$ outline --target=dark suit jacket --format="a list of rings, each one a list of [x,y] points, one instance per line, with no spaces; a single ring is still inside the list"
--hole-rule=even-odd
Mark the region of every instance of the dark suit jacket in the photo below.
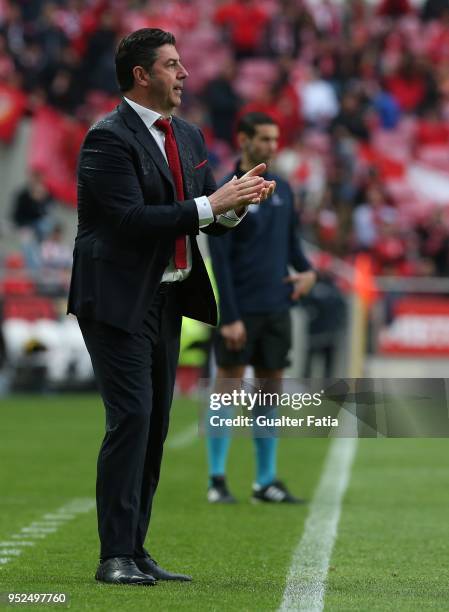
[[[208,163],[202,163],[207,157],[204,140],[200,130],[175,116],[172,123],[178,146],[183,173],[185,201],[176,201],[175,189],[169,168],[158,146],[140,117],[126,102],[122,102],[114,111],[91,127],[81,148],[78,171],[78,231],[75,242],[73,267],[68,306],[69,313],[103,322],[130,332],[135,332],[139,329],[150,306],[173,251],[176,235],[187,234],[191,239],[193,265],[191,275],[180,284],[182,314],[216,326],[217,320],[217,309],[211,285],[196,240],[199,229],[197,208],[193,198],[203,195],[210,195],[217,187]],[[219,235],[227,230],[215,223],[205,228],[205,232]]]

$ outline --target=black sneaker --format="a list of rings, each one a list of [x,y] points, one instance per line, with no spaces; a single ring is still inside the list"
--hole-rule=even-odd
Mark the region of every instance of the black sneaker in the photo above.
[[[225,477],[221,476],[215,476],[211,478],[211,484],[208,489],[207,498],[210,503],[218,503],[229,504],[236,503],[236,500],[232,494],[228,490],[226,482]]]
[[[281,503],[300,504],[305,503],[305,500],[296,497],[292,495],[284,484],[281,481],[277,480],[263,487],[256,484],[253,485],[252,502],[258,502]]]

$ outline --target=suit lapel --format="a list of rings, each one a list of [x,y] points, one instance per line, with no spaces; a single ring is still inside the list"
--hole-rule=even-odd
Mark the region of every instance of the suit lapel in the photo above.
[[[194,162],[191,149],[191,141],[188,134],[182,124],[173,116],[172,124],[175,137],[178,146],[178,150],[183,174],[185,193],[185,199],[189,199],[193,197],[194,187],[194,177],[193,172]]]
[[[119,106],[119,111],[122,115],[128,127],[135,133],[135,137],[150,155],[160,171],[163,175],[170,183],[173,189],[173,192],[176,193],[172,175],[167,163],[160,149],[149,131],[137,113],[123,100]]]

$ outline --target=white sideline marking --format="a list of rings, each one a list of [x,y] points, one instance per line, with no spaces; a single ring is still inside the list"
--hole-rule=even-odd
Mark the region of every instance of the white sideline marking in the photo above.
[[[91,498],[75,498],[59,509],[56,513],[63,515],[86,513],[95,508],[95,500]]]
[[[64,514],[50,513],[46,513],[48,514],[44,514],[42,518],[49,521],[64,521],[73,519],[75,516],[74,514],[62,513]]]
[[[31,527],[42,528],[40,527],[51,528],[59,528],[66,521],[60,521],[56,522],[52,520],[53,521],[37,521],[30,524]]]
[[[46,513],[39,519],[20,529],[20,532],[9,536],[12,541],[0,541],[0,567],[22,554],[21,547],[32,547],[36,543],[25,538],[33,538],[44,539],[48,535],[56,532],[60,526],[69,520],[73,519],[79,514],[88,512],[95,507],[95,500],[88,498],[81,498],[72,500],[52,513]],[[55,519],[59,519],[56,523]]]
[[[195,422],[180,432],[172,436],[167,442],[167,447],[173,449],[177,449],[184,448],[192,444],[199,435],[198,423]]]
[[[356,452],[358,439],[354,438],[335,438],[331,444],[323,471],[312,501],[302,537],[293,554],[282,602],[279,611],[294,610],[304,612],[322,612],[324,605],[325,587],[330,559],[337,533],[342,501],[350,479],[352,465]]]
[[[13,546],[34,546],[34,542],[28,541],[0,541],[0,546],[1,548],[6,547]]]
[[[18,534],[14,534],[9,537],[13,538],[22,539],[25,537],[29,537],[33,538],[42,539],[46,537],[46,534],[33,532],[32,533],[28,533],[26,534],[22,533]]]
[[[58,530],[54,527],[44,528],[40,527],[36,527],[30,526],[31,527],[26,527],[19,530],[23,533],[34,533],[43,534],[54,533]]]

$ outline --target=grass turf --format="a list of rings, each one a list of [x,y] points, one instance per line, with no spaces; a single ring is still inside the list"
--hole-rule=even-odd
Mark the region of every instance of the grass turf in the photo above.
[[[275,608],[281,596],[292,545],[300,536],[307,511],[306,507],[276,507],[254,506],[248,501],[253,474],[253,457],[251,440],[235,440],[231,453],[229,476],[233,491],[241,503],[234,507],[211,506],[205,501],[206,471],[204,444],[200,439],[186,448],[166,449],[160,487],[156,498],[148,547],[161,564],[172,569],[191,573],[196,580],[191,584],[161,583],[151,588],[120,587],[98,584],[93,579],[98,553],[95,512],[79,516],[23,554],[0,569],[0,592],[66,592],[70,595],[72,609],[107,610],[139,610],[153,608],[159,610],[246,610]],[[7,540],[8,536],[47,512],[55,510],[74,497],[94,497],[96,455],[103,431],[103,411],[97,398],[90,396],[35,397],[30,395],[1,401],[2,441],[0,455],[1,508],[0,517],[0,540]],[[282,441],[280,457],[281,472],[295,492],[311,497],[328,444],[327,440],[289,440]],[[193,403],[184,401],[174,404],[171,435],[175,435],[196,420],[197,409]]]
[[[186,448],[167,448],[147,546],[158,560],[169,569],[191,572],[196,580],[190,584],[161,583],[151,588],[110,586],[96,583],[93,579],[98,553],[95,512],[79,515],[12,561],[0,567],[0,592],[68,592],[71,610],[275,610],[281,601],[291,554],[302,533],[307,507],[252,506],[248,499],[254,471],[252,441],[237,438],[232,446],[229,475],[232,490],[241,502],[235,507],[211,506],[205,502],[206,472],[204,441],[196,440]],[[447,580],[449,560],[447,514],[449,491],[447,484],[448,440],[361,440],[351,482],[343,507],[341,525],[331,564],[325,606],[325,610],[449,610]],[[22,527],[67,503],[73,497],[94,497],[96,453],[102,437],[104,417],[98,397],[82,396],[19,396],[0,400],[1,443],[0,448],[0,540],[5,540]],[[288,438],[280,441],[280,472],[294,492],[311,498],[320,473],[329,440]],[[177,400],[173,410],[171,436],[186,429],[196,418],[195,403]],[[35,609],[45,609],[49,606],[31,606]]]
[[[449,439],[389,439],[379,440],[360,440],[350,485],[345,498],[338,536],[331,561],[326,597],[326,610],[339,611],[390,611],[449,610],[449,528],[448,521],[449,495],[448,479],[449,473]]]

